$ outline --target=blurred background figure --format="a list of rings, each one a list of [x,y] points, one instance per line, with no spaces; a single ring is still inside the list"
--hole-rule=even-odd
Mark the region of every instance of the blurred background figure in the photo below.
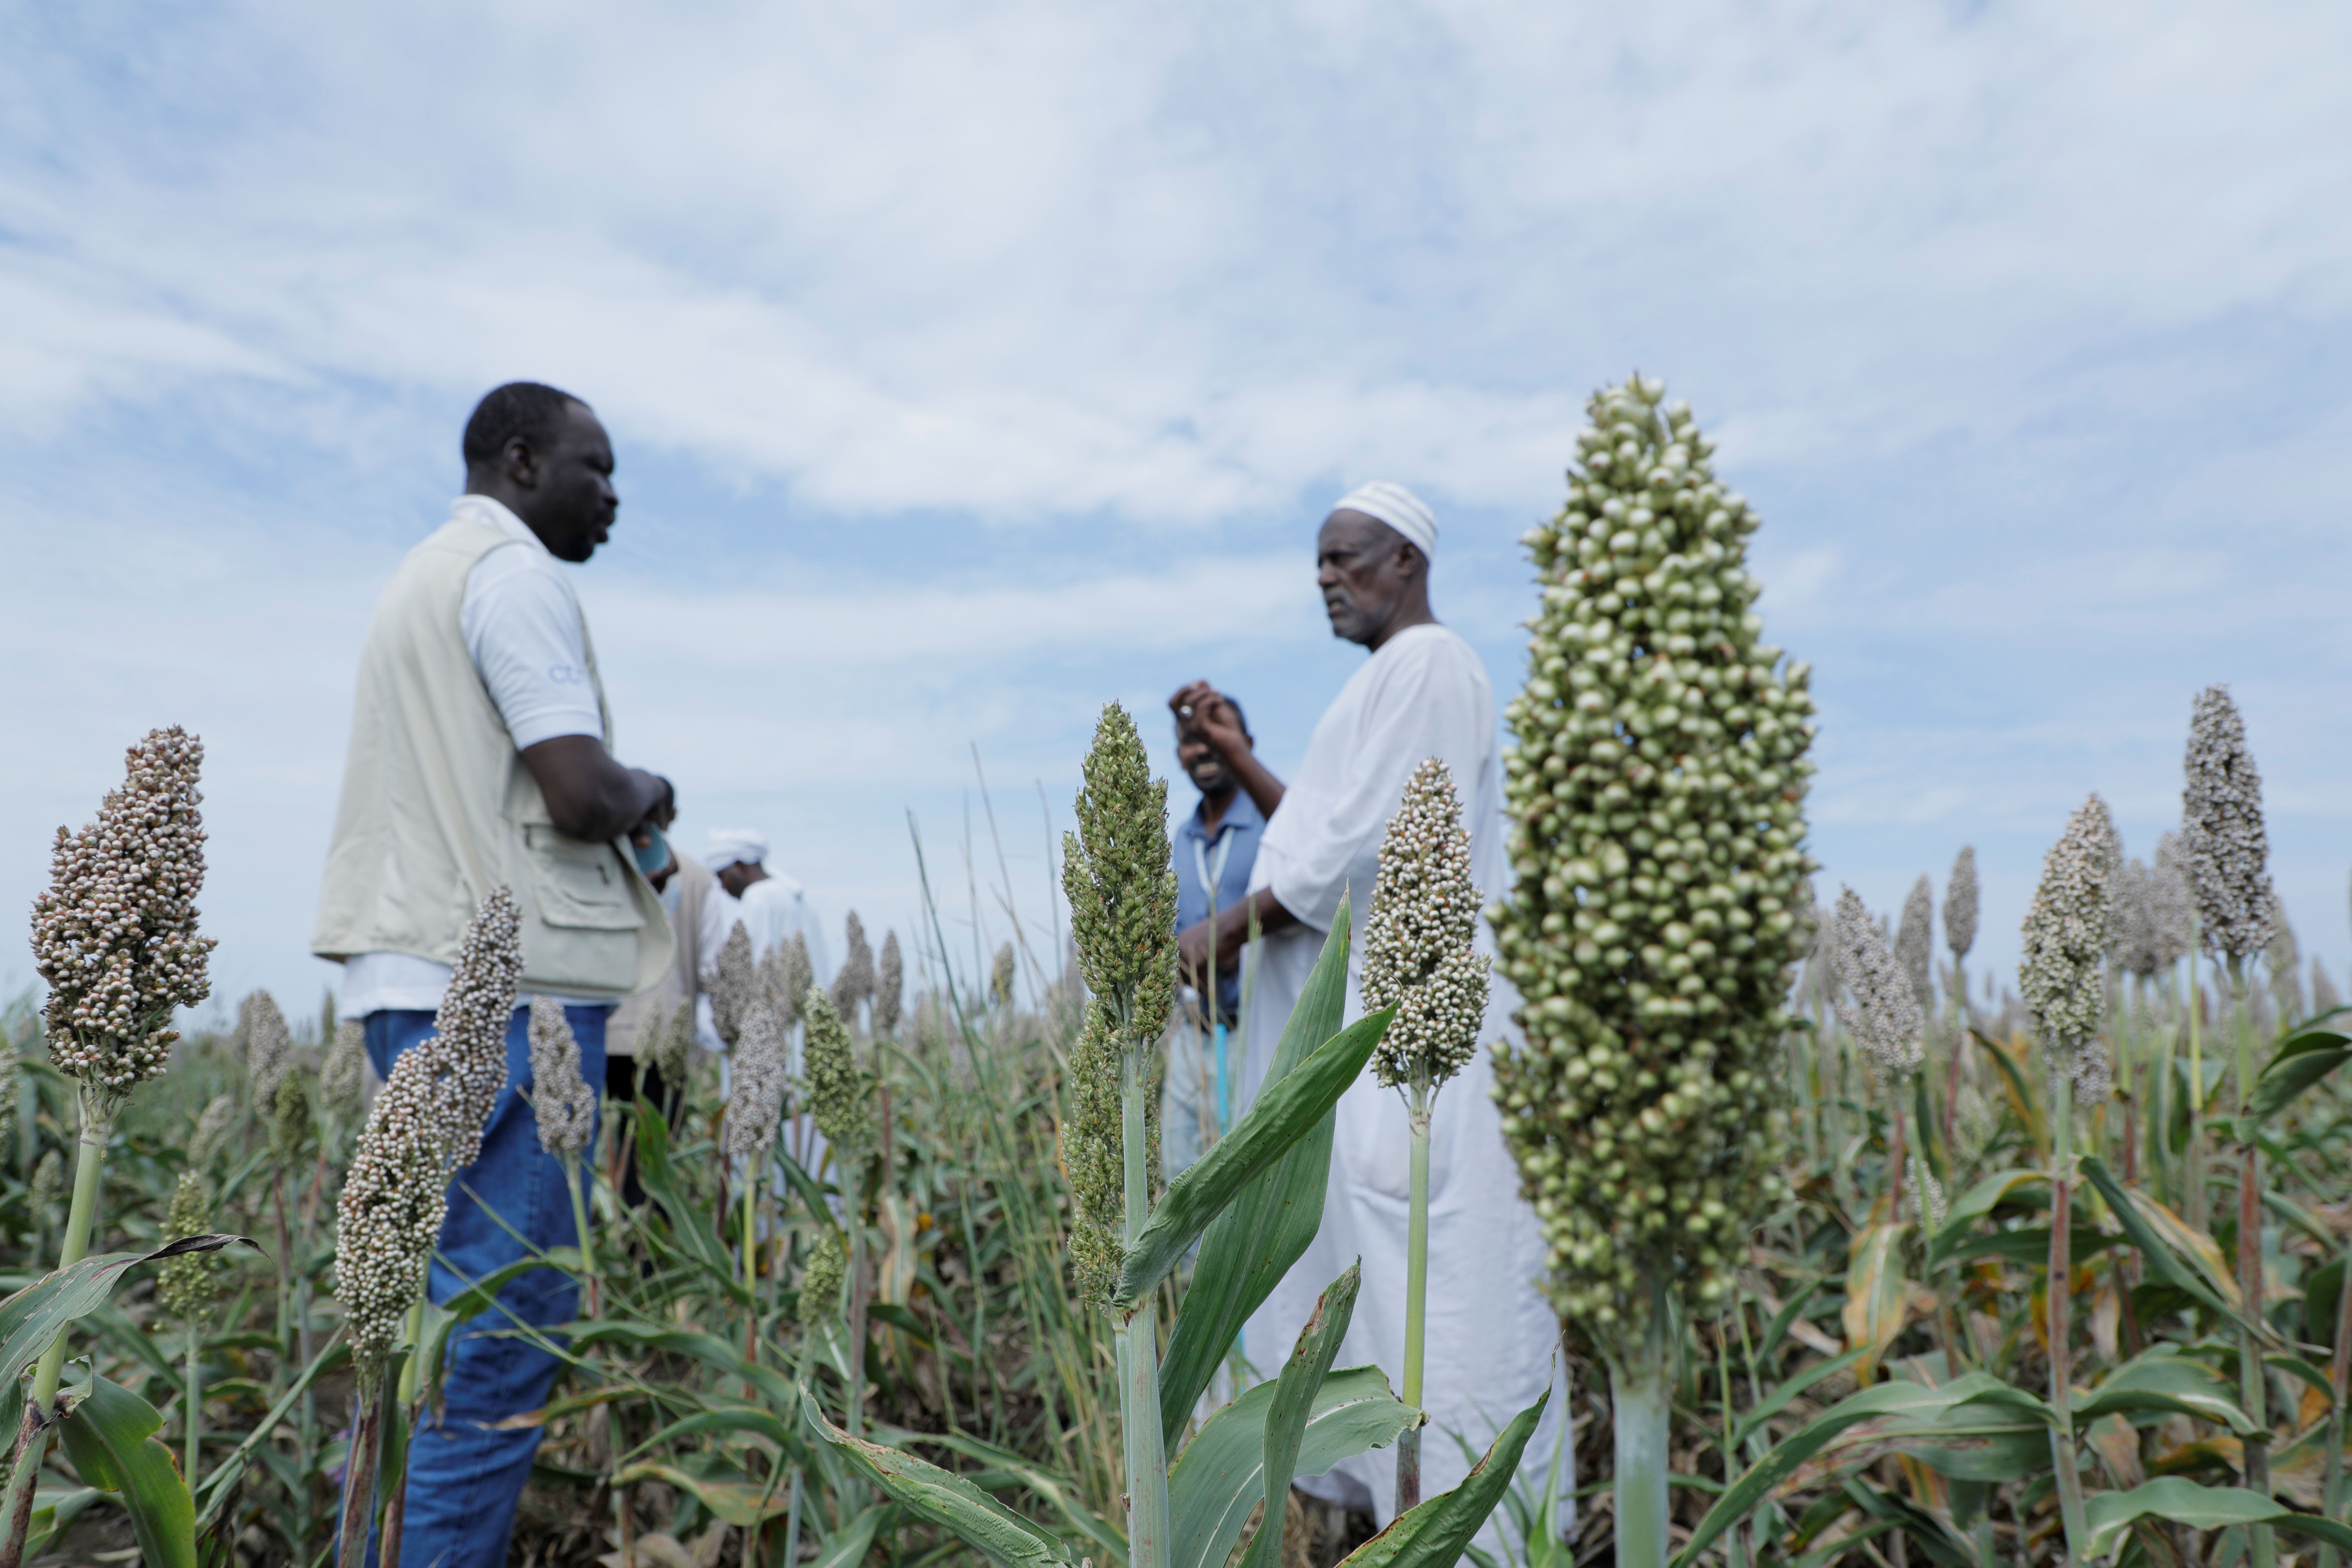
[[[764,865],[771,852],[766,837],[753,828],[716,829],[709,836],[702,861],[739,907],[731,915],[744,923],[758,959],[799,933],[806,942],[815,984],[829,986],[833,976],[829,948],[821,923],[809,906],[802,885],[790,876],[772,871]]]
[[[1177,930],[1202,927],[1245,900],[1261,832],[1283,796],[1284,785],[1254,755],[1254,741],[1240,706],[1202,679],[1187,685],[1171,697],[1179,763],[1202,796],[1194,810],[1177,826],[1172,848],[1178,885]],[[1190,1166],[1232,1122],[1238,1076],[1232,1033],[1238,1023],[1242,994],[1241,963],[1232,963],[1184,987],[1171,1037],[1162,1122],[1163,1159],[1170,1178]]]

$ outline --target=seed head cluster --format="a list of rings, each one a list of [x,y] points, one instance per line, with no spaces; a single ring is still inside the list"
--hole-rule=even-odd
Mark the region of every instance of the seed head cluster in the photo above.
[[[855,1025],[860,1005],[874,996],[877,984],[874,956],[859,918],[854,910],[848,913],[846,924],[845,956],[834,982],[832,998],[836,1010],[845,1021]]]
[[[1066,1081],[1070,1099],[1062,1129],[1062,1162],[1074,1194],[1073,1271],[1081,1296],[1107,1302],[1123,1264],[1124,1192],[1121,1103],[1122,1081],[1149,1081],[1173,1003],[1175,980],[1175,880],[1166,825],[1166,782],[1151,779],[1145,750],[1129,715],[1115,702],[1104,708],[1083,772],[1076,806],[1078,832],[1065,837],[1064,889],[1071,910],[1074,944],[1088,999]],[[1147,1091],[1145,1170],[1158,1170],[1158,1096]]]
[[[37,973],[50,989],[44,1015],[52,1060],[59,1069],[106,1099],[119,1100],[142,1081],[163,1071],[176,1034],[168,1027],[174,1008],[194,1005],[209,994],[208,957],[215,942],[198,934],[195,903],[205,873],[198,784],[204,746],[177,726],[153,731],[128,751],[125,783],[104,797],[95,820],[75,834],[59,827],[53,853],[51,885],[34,900],[32,941]]]
[[[1013,1002],[1016,972],[1016,959],[1014,946],[1009,942],[1001,945],[992,963],[990,989],[992,1002],[999,1007],[1009,1006]]]
[[[870,1131],[866,1106],[870,1085],[856,1065],[846,1027],[821,989],[811,984],[802,1001],[805,1026],[803,1060],[813,1116],[822,1135],[844,1158],[868,1142]]]
[[[1455,1075],[1472,1059],[1488,999],[1488,958],[1472,952],[1482,896],[1472,881],[1470,844],[1451,773],[1442,761],[1431,757],[1416,767],[1386,828],[1364,941],[1361,989],[1367,1012],[1398,1009],[1373,1059],[1376,1078],[1385,1087],[1434,1088]]]
[[[722,1146],[730,1156],[762,1156],[772,1147],[776,1138],[786,1088],[788,1026],[771,1003],[761,997],[747,1011],[730,1059],[731,1076]]]
[[[1930,881],[1924,874],[1915,883],[1905,902],[1896,930],[1893,953],[1922,1011],[1933,1006],[1932,962],[1933,895]]]
[[[561,1004],[542,994],[530,998],[528,1035],[533,1087],[530,1098],[539,1140],[544,1151],[562,1159],[576,1159],[593,1144],[597,1099],[582,1074],[580,1045]]]
[[[827,1321],[838,1310],[838,1299],[845,1273],[845,1262],[840,1232],[831,1225],[820,1226],[802,1276],[798,1306],[799,1318],[803,1325],[814,1327]]]
[[[2195,900],[2189,885],[2185,847],[2179,832],[2160,834],[2150,870],[2148,889],[2150,933],[2158,969],[2168,969],[2189,955],[2196,944]]]
[[[365,1056],[365,1031],[363,1024],[352,1019],[340,1024],[323,1063],[320,1075],[320,1097],[323,1107],[345,1127],[357,1124],[363,1110]]]
[[[226,1264],[216,1252],[190,1252],[167,1258],[158,1267],[156,1298],[168,1312],[189,1325],[200,1325],[221,1292]],[[202,1176],[194,1169],[181,1173],[167,1215],[165,1241],[210,1233],[212,1206]]]
[[[279,1073],[276,1090],[271,1098],[268,1127],[269,1145],[273,1158],[282,1165],[290,1164],[303,1152],[311,1136],[314,1123],[312,1103],[308,1075],[295,1067]]]
[[[714,1029],[730,1047],[735,1042],[743,1016],[759,991],[759,973],[751,940],[745,924],[739,920],[729,933],[715,960],[715,977],[710,990]]]
[[[216,1161],[238,1126],[238,1109],[233,1095],[223,1093],[213,1098],[199,1115],[189,1145],[189,1164],[198,1170],[207,1169]]]
[[[1904,1084],[1924,1059],[1924,1013],[1911,978],[1900,959],[1889,951],[1881,924],[1850,887],[1843,889],[1832,917],[1829,955],[1843,993],[1836,1003],[1838,1015],[1868,1059],[1873,1075],[1880,1084]]]
[[[521,968],[519,909],[509,890],[501,886],[484,900],[461,942],[455,973],[437,1016],[436,1032],[403,1053],[367,1117],[339,1200],[335,1290],[345,1310],[352,1347],[364,1380],[376,1374],[424,1281],[446,1213],[451,1177],[477,1158],[484,1128],[505,1080],[505,1038]]]
[[[696,1036],[696,1010],[693,1002],[683,1002],[671,1013],[665,1026],[659,1014],[649,1009],[646,1026],[648,1030],[658,1030],[657,1040],[651,1050],[641,1052],[641,1059],[652,1060],[664,1083],[673,1092],[683,1092],[691,1069],[692,1051]]]
[[[2276,903],[2267,869],[2267,847],[2259,771],[2246,743],[2242,719],[2225,685],[2206,688],[2194,701],[2186,753],[2182,836],[2188,879],[2194,900],[2205,951],[2242,961],[2265,949],[2271,938]]]
[[[279,1081],[294,1065],[294,1049],[290,1030],[280,1007],[267,990],[257,989],[240,1004],[240,1029],[247,1074],[257,1109],[265,1112],[275,1104]]]
[[[877,1036],[887,1037],[895,1034],[902,1015],[904,984],[903,959],[898,938],[893,931],[887,932],[879,960],[873,1009],[873,1027]]]
[[[789,942],[781,942],[768,951],[757,967],[754,994],[766,999],[789,1028],[794,1023],[803,1022],[803,1005],[805,994],[814,980],[814,964],[804,933],[795,931]]]
[[[2102,964],[2108,948],[2115,868],[2111,819],[2104,802],[2094,793],[2072,816],[2064,832],[2045,856],[2042,876],[2023,922],[2019,992],[2034,1022],[2053,1079],[2072,1079],[2093,1099],[2104,1097],[2107,1067],[2097,1036],[2106,1008]]]
[[[1514,889],[1495,918],[1500,967],[1521,994],[1525,1047],[1498,1052],[1496,1073],[1504,1131],[1549,1241],[1552,1299],[1563,1312],[1612,1341],[1645,1321],[1654,1289],[1673,1289],[1711,1310],[1730,1289],[1753,1216],[1778,1192],[1773,1110],[1790,964],[1810,941],[1804,799],[1813,728],[1808,668],[1764,644],[1744,551],[1758,517],[1712,475],[1706,443],[1685,405],[1661,406],[1664,384],[1638,377],[1594,395],[1564,509],[1526,538],[1542,589],[1525,688],[1506,710],[1517,743],[1506,763]]]
[[[1979,921],[1979,883],[1973,846],[1964,846],[1958,853],[1947,883],[1944,915],[1947,945],[1956,961],[1964,960],[1972,947]]]

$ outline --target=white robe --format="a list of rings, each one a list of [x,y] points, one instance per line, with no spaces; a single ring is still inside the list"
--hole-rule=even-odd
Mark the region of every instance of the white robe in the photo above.
[[[829,986],[832,977],[829,950],[821,922],[808,904],[802,886],[789,876],[771,871],[767,877],[746,887],[740,898],[738,916],[746,926],[756,957],[763,958],[772,948],[789,942],[796,931],[806,937],[815,984]]]
[[[1476,884],[1487,902],[1501,894],[1505,871],[1497,742],[1492,690],[1476,653],[1454,632],[1433,624],[1402,631],[1378,649],[1348,682],[1317,727],[1303,763],[1264,835],[1250,889],[1268,888],[1305,925],[1263,938],[1247,978],[1243,1090],[1254,1098],[1345,892],[1353,913],[1346,1020],[1361,1017],[1361,944],[1385,827],[1414,768],[1433,755],[1447,763],[1463,801]],[[1546,1254],[1538,1221],[1517,1194],[1518,1173],[1501,1136],[1486,1045],[1507,1032],[1517,996],[1496,973],[1477,1057],[1435,1096],[1430,1176],[1430,1261],[1423,1380],[1423,1498],[1458,1485],[1470,1465],[1456,1435],[1481,1455],[1503,1426],[1552,1385],[1558,1321],[1538,1287]],[[1358,1303],[1336,1365],[1376,1363],[1401,1387],[1405,1320],[1409,1131],[1402,1093],[1379,1087],[1369,1069],[1339,1102],[1326,1209],[1318,1237],[1244,1329],[1243,1352],[1262,1378],[1277,1374],[1322,1289],[1360,1255],[1364,1265]],[[1370,1510],[1382,1526],[1394,1515],[1394,1448],[1351,1458],[1306,1488],[1318,1496]],[[1557,1445],[1567,1396],[1563,1379],[1521,1461],[1522,1484],[1539,1493]],[[1476,946],[1491,954],[1491,932],[1481,919]],[[1479,1544],[1496,1546],[1499,1508]],[[1573,1475],[1562,1475],[1562,1497],[1573,1496]]]

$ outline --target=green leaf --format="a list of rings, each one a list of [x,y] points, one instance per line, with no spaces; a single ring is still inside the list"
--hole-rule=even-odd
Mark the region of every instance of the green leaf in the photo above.
[[[2305,1279],[2302,1303],[2305,1342],[2316,1345],[2333,1346],[2336,1317],[2345,1279],[2346,1260],[2340,1256],[2315,1269]]]
[[[2313,1029],[2301,1032],[2286,1039],[2257,1077],[2250,1101],[2250,1112],[2259,1121],[2273,1115],[2347,1059],[2352,1059],[2352,1038],[2333,1030]]]
[[[1245,1322],[1309,1245],[1319,1228],[1327,1190],[1334,1121],[1328,1113],[1252,1184],[1208,1226],[1161,1365],[1160,1390],[1164,1444],[1170,1450]],[[1282,1034],[1265,1081],[1271,1085],[1287,1077],[1321,1043],[1339,1031],[1344,1014],[1350,927],[1348,900],[1343,898],[1317,964]]]
[[[2248,1489],[2204,1487],[2179,1476],[2155,1479],[2129,1491],[2096,1493],[2086,1500],[2086,1516],[2093,1539],[2084,1555],[2095,1558],[2112,1553],[2131,1522],[2150,1515],[2180,1522],[2200,1531],[2267,1522],[2292,1529],[2341,1548],[2352,1548],[2352,1527],[2314,1515],[2297,1513]]]
[[[1848,1366],[1864,1353],[1859,1346],[1829,1360],[1816,1363],[1777,1386],[1741,1418],[1730,1442],[1734,1448],[1743,1447],[1748,1438],[1764,1428],[1764,1425],[1814,1384]]]
[[[766,1519],[786,1513],[789,1506],[789,1486],[777,1482],[696,1475],[676,1465],[656,1460],[631,1465],[614,1475],[614,1486],[624,1486],[645,1480],[658,1480],[688,1492],[715,1517],[740,1529],[755,1529]]]
[[[1972,1373],[1936,1389],[1898,1380],[1864,1388],[1818,1415],[1768,1452],[1712,1505],[1669,1568],[1685,1568],[1732,1525],[1747,1516],[1771,1489],[1849,1428],[1881,1416],[1932,1424],[1944,1411],[1976,1401],[2018,1405],[2029,1413],[2042,1403],[1981,1372]],[[1963,1435],[1937,1432],[1939,1438]]]
[[[1266,1493],[1263,1482],[1266,1415],[1278,1384],[1262,1382],[1212,1415],[1185,1447],[1170,1471],[1171,1568],[1223,1568],[1249,1515]],[[1420,1414],[1398,1400],[1377,1365],[1335,1371],[1326,1376],[1313,1401],[1297,1456],[1296,1473],[1320,1474],[1339,1461],[1388,1445],[1417,1420]]]
[[[1244,1561],[1243,1568],[1279,1568],[1283,1556],[1286,1500],[1313,1402],[1329,1371],[1349,1326],[1360,1282],[1360,1258],[1321,1294],[1281,1373],[1265,1418],[1263,1451],[1263,1484],[1265,1507],[1261,1528]]]
[[[876,1434],[895,1447],[916,1442],[944,1447],[974,1458],[1054,1507],[1074,1531],[1087,1537],[1104,1550],[1099,1563],[1125,1563],[1128,1546],[1122,1531],[1087,1508],[1068,1481],[1013,1453],[965,1434],[912,1433],[890,1427]]]
[[[2205,1362],[2179,1352],[2176,1347],[2159,1344],[2116,1368],[2087,1398],[2074,1404],[2072,1414],[2078,1427],[2106,1415],[2145,1411],[2180,1414],[2227,1426],[2242,1436],[2257,1428],[2229,1394],[2235,1384]]]
[[[1939,1263],[1960,1263],[1989,1257],[2028,1267],[2046,1266],[2052,1239],[2052,1226],[2021,1226],[1958,1240],[1937,1255]],[[2076,1224],[2070,1228],[2070,1255],[2077,1262],[2108,1247],[2124,1245],[2126,1238],[2104,1233],[2087,1225]]]
[[[1295,1070],[1264,1088],[1234,1129],[1171,1184],[1127,1257],[1111,1306],[1126,1311],[1151,1291],[1213,1219],[1249,1184],[1321,1123],[1358,1079],[1395,1013],[1392,1007],[1365,1017],[1328,1041]]]
[[[790,1411],[799,1404],[799,1391],[793,1382],[772,1369],[746,1361],[740,1353],[713,1335],[688,1330],[660,1330],[614,1321],[592,1321],[572,1331],[572,1347],[575,1352],[599,1342],[614,1342],[688,1357],[730,1375],[746,1380],[776,1411]]]
[[[131,1519],[143,1562],[151,1568],[195,1568],[194,1507],[170,1448],[154,1437],[164,1418],[144,1400],[101,1375],[93,1374],[86,1395],[75,1402],[59,1425],[60,1438],[80,1478],[89,1484],[119,1495]]]
[[[734,1262],[702,1208],[681,1196],[668,1154],[668,1125],[658,1110],[641,1096],[637,1100],[635,1122],[640,1184],[667,1216],[672,1233],[688,1258],[715,1279],[735,1300],[747,1300],[736,1274]]]
[[[1342,1561],[1341,1568],[1454,1568],[1513,1479],[1520,1457],[1549,1399],[1549,1389],[1531,1405],[1515,1416],[1458,1487],[1415,1506]]]
[[[254,1245],[246,1237],[225,1234],[209,1234],[180,1239],[144,1253],[111,1253],[86,1258],[42,1278],[0,1303],[0,1385],[14,1386],[26,1369],[44,1352],[66,1325],[89,1314],[109,1297],[125,1272],[138,1265],[193,1252],[214,1251],[233,1244]]]
[[[948,1530],[1004,1568],[1069,1568],[1076,1563],[1068,1550],[963,1478],[897,1449],[853,1436],[835,1426],[810,1404],[803,1407],[824,1438],[866,1477],[908,1511]]]
[[[623,1456],[625,1460],[667,1442],[706,1434],[748,1433],[768,1439],[786,1450],[795,1446],[795,1436],[785,1420],[768,1409],[750,1406],[729,1406],[689,1415],[655,1432]]]
[[[2095,1155],[2084,1155],[2078,1163],[2082,1173],[2108,1202],[2109,1208],[2156,1273],[2207,1308],[2246,1327],[2257,1326],[2242,1313],[2239,1288],[2212,1240],[2138,1189],[2125,1187]],[[2264,1323],[2256,1330],[2266,1339],[2277,1337]]]
[[[1781,1306],[1767,1327],[1755,1353],[1759,1364],[1768,1363],[1802,1310],[1818,1292],[1824,1279],[1817,1276]]]
[[[875,1504],[866,1509],[842,1529],[824,1538],[810,1568],[857,1568],[870,1549],[878,1526],[889,1510],[889,1504]]]

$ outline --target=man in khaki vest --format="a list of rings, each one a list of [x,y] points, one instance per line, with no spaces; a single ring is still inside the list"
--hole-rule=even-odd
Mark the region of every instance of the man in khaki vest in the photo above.
[[[614,760],[611,723],[584,619],[561,563],[585,563],[608,535],[617,509],[610,440],[586,404],[547,386],[517,382],[488,394],[463,432],[467,487],[446,522],[409,553],[378,604],[361,658],[352,737],[312,951],[343,964],[341,1014],[363,1018],[371,1062],[386,1078],[401,1052],[430,1035],[463,931],[483,897],[509,886],[522,910],[523,992],[559,998],[581,1046],[583,1077],[602,1083],[611,1005],[657,982],[672,963],[672,936],[659,900],[639,869],[637,849],[660,861],[658,831],[676,812],[667,781]],[[419,1429],[409,1453],[402,1563],[424,1568],[499,1568],[540,1433],[497,1425],[546,1402],[559,1358],[499,1331],[573,1319],[578,1289],[570,1275],[544,1268],[523,1274],[455,1336],[443,1419]],[[508,1078],[485,1131],[479,1158],[454,1183],[427,1290],[442,1302],[529,1251],[577,1245],[562,1164],[540,1147],[532,1111],[526,1007],[518,1007],[508,1028]]]

